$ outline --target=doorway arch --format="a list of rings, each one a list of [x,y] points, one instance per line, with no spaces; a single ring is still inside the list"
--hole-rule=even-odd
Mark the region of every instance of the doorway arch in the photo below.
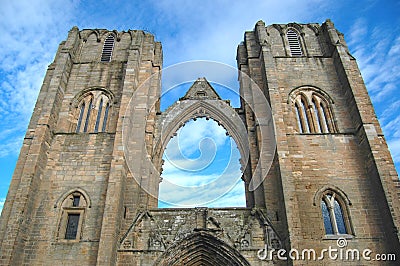
[[[224,242],[210,234],[203,232],[197,232],[188,236],[181,241],[168,248],[157,260],[154,264],[154,266],[167,266],[182,265],[193,266],[202,265],[206,266],[219,265],[246,266],[250,266],[249,262],[236,250]]]

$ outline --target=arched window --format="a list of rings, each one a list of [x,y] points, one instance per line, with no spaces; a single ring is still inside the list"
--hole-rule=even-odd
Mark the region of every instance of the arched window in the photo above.
[[[79,116],[75,132],[78,133],[83,132],[87,132],[89,126],[90,120],[90,115],[92,107],[92,105],[93,95],[89,95],[83,99],[80,104],[78,109],[79,111]]]
[[[303,127],[303,131],[304,133],[308,133],[311,132],[311,131],[308,114],[309,113],[309,109],[304,98],[301,98],[300,100],[301,104],[302,112],[301,114]]]
[[[81,239],[83,222],[85,213],[88,206],[87,200],[83,194],[78,191],[74,191],[65,197],[61,205],[61,217],[58,234],[58,239],[62,241],[78,241]]]
[[[300,133],[304,133],[303,127],[304,128],[303,122],[304,122],[302,118],[301,120],[301,116],[302,110],[300,106],[299,108],[299,105],[296,101],[295,106],[296,113],[296,117],[298,124],[298,128]]]
[[[100,90],[93,90],[83,94],[80,98],[80,102],[77,107],[75,111],[75,118],[77,122],[75,130],[76,133],[88,133],[92,132],[96,133],[101,132],[105,132],[107,128],[107,124],[110,108],[110,97]]]
[[[108,102],[106,105],[105,112],[103,117],[102,132],[105,132],[106,130],[106,128],[108,116],[110,105]]]
[[[329,191],[322,196],[321,203],[321,208],[324,226],[326,235],[351,234],[350,222],[348,218],[346,206],[345,205],[343,199],[341,199],[339,195],[331,191]]]
[[[291,93],[292,102],[294,103],[294,110],[296,117],[298,128],[299,133],[332,133],[336,132],[336,129],[331,108],[329,103],[332,102],[329,97],[322,93],[321,93],[315,88],[306,87],[304,88],[300,88]]]
[[[104,44],[101,57],[101,62],[110,62],[111,60],[113,50],[114,46],[115,39],[113,35],[110,34],[106,39],[104,43]]]
[[[301,56],[303,55],[300,41],[299,36],[296,31],[292,30],[294,29],[289,29],[286,34],[291,54],[291,56]]]
[[[319,107],[318,107],[316,102],[314,98],[312,100],[314,113],[315,121],[317,125],[316,124],[316,128],[315,128],[317,133],[321,133],[325,131],[324,130],[322,127],[321,120],[320,121]]]
[[[85,103],[84,101],[81,105],[80,110],[78,121],[76,129],[77,134],[80,130],[81,125],[84,112],[85,112]]]
[[[87,132],[88,127],[90,122],[90,117],[92,106],[92,99],[90,99],[86,115],[85,123],[83,132]]]

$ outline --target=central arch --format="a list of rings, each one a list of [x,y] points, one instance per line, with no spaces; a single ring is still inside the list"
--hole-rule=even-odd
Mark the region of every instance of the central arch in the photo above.
[[[189,121],[198,118],[205,118],[212,119],[222,126],[232,138],[236,144],[240,154],[240,158],[241,172],[244,173],[247,166],[249,155],[249,148],[247,131],[242,119],[237,111],[229,105],[229,101],[222,100],[208,82],[204,79],[198,79],[191,87],[184,97],[175,103],[162,113],[157,122],[157,126],[154,149],[151,152],[153,161],[153,165],[157,168],[160,173],[162,172],[163,158],[163,154],[170,140],[175,136],[177,131]],[[245,194],[247,207],[252,207],[252,201],[253,193],[247,189],[249,180],[246,180],[246,175],[243,173],[242,178],[245,184]]]
[[[162,162],[162,155],[170,139],[174,136],[175,132],[187,122],[192,119],[200,118],[204,117],[213,119],[225,128],[229,135],[233,138],[237,145],[241,155],[241,163],[242,167],[245,167],[248,159],[248,141],[246,133],[246,129],[238,113],[228,104],[222,100],[185,100],[177,102],[163,113],[162,117],[159,122],[159,133],[154,150],[155,159],[154,163],[159,166]]]
[[[247,261],[238,251],[219,239],[205,232],[197,232],[190,235],[181,241],[175,244],[165,251],[162,256],[160,256],[154,264],[154,266],[179,265],[185,265],[189,266],[204,265],[204,266],[219,265],[246,266],[251,265]]]

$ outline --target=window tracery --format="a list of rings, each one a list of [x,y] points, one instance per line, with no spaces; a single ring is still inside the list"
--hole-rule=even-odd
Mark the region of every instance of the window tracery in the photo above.
[[[298,132],[303,133],[335,133],[337,130],[334,121],[333,113],[331,107],[330,102],[332,102],[328,96],[321,93],[316,90],[316,89],[308,87],[302,87],[304,88],[299,88],[292,92],[290,96],[292,98],[292,102],[297,122],[297,128]]]

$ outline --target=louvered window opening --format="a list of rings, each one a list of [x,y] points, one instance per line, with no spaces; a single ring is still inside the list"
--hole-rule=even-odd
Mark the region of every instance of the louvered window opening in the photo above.
[[[101,59],[101,62],[110,62],[111,60],[114,44],[114,37],[111,35],[107,37],[104,43]]]
[[[290,29],[287,33],[287,37],[291,54],[293,56],[303,56],[300,44],[300,41],[297,33],[291,30]]]

